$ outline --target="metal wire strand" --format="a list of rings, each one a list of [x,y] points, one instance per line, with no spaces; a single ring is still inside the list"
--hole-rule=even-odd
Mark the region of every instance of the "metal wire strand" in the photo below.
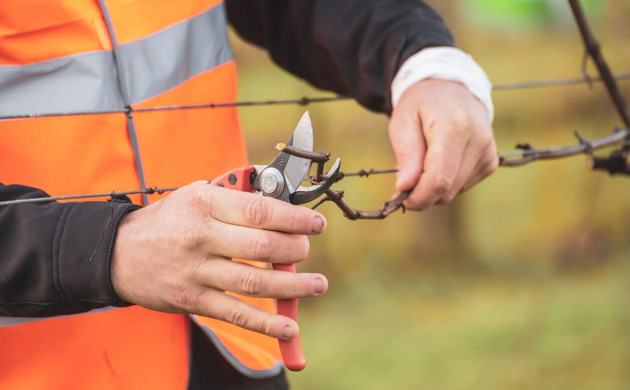
[[[196,105],[163,106],[144,108],[136,108],[130,107],[126,109],[101,111],[67,112],[43,113],[34,113],[10,115],[0,115],[0,120],[19,119],[49,117],[71,116],[94,115],[101,115],[121,113],[126,114],[136,112],[148,112],[197,109],[213,109],[231,107],[249,107],[277,105],[298,105],[305,106],[310,104],[343,101],[352,99],[351,97],[343,95],[328,97],[304,97],[297,99],[265,100],[218,103],[211,103]],[[575,85],[584,84],[589,84],[592,82],[602,82],[601,77],[589,78],[582,76],[582,77],[539,80],[500,84],[493,86],[493,91],[503,91]],[[615,74],[614,79],[618,81],[630,80],[630,71]]]

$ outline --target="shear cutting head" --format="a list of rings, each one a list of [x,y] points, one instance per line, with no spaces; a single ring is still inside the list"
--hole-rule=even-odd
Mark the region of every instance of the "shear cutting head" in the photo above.
[[[292,204],[304,204],[316,199],[320,196],[334,183],[340,168],[340,159],[336,160],[329,173],[325,175],[325,180],[306,187],[300,185],[304,180],[308,179],[313,161],[306,157],[301,157],[282,151],[268,166],[256,166],[257,175],[253,184],[254,188],[265,196],[276,198]],[[302,117],[287,145],[300,151],[313,152],[313,136],[312,125],[308,110]]]

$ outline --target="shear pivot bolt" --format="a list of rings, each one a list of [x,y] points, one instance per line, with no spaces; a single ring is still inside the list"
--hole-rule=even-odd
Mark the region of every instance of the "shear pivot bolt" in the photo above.
[[[278,186],[278,182],[276,178],[274,176],[270,175],[266,175],[263,179],[262,184],[263,191],[267,193],[271,193],[275,191],[276,190]]]
[[[263,193],[268,196],[275,197],[279,196],[283,192],[284,188],[284,180],[281,173],[275,168],[268,168],[261,174],[260,183],[261,189]]]

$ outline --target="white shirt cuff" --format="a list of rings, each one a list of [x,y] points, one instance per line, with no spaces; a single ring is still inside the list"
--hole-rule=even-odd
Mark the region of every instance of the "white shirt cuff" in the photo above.
[[[491,97],[492,85],[482,68],[475,62],[471,56],[456,48],[448,47],[434,47],[424,49],[410,57],[405,61],[394,78],[391,88],[393,108],[395,107],[405,91],[414,84],[422,80],[432,78],[459,82],[466,86],[472,94],[478,98],[484,105],[492,122],[494,115],[494,109]]]

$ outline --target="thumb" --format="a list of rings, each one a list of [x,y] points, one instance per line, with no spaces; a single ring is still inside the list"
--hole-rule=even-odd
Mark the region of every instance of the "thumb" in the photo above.
[[[397,160],[397,167],[398,171],[396,183],[396,189],[401,192],[414,188],[418,182],[422,171],[424,158],[426,151],[426,144],[422,132],[421,123],[417,111],[406,112],[403,110],[394,110],[388,129],[391,143]]]

